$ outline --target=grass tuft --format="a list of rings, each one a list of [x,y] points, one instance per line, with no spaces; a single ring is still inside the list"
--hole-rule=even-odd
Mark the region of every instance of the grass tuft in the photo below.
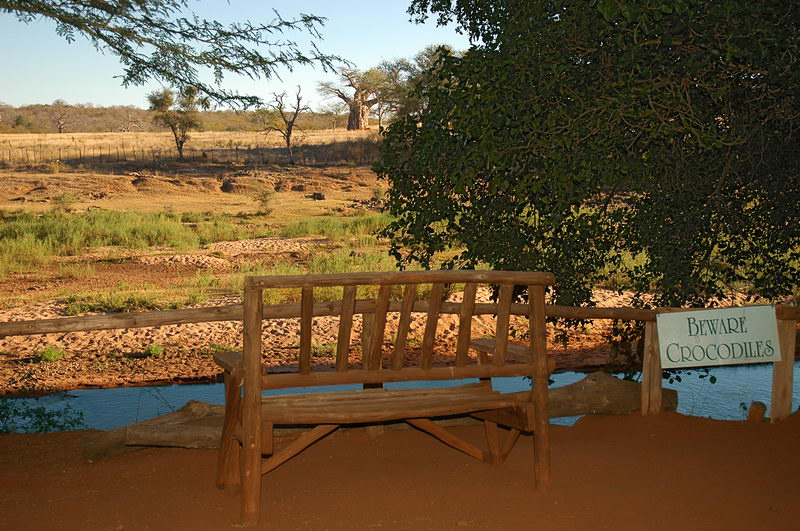
[[[59,360],[64,357],[68,353],[64,350],[56,346],[49,346],[38,352],[38,357],[41,362],[54,362]]]

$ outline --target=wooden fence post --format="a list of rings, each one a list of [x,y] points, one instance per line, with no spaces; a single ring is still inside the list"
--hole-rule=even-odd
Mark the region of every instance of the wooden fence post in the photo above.
[[[770,416],[772,423],[785,418],[791,413],[793,385],[793,370],[795,357],[796,339],[796,320],[778,319],[777,324],[781,355],[781,359],[773,364],[773,377]]]
[[[662,408],[662,372],[658,339],[657,324],[654,320],[645,322],[644,343],[641,396],[641,411],[642,415],[658,414]]]

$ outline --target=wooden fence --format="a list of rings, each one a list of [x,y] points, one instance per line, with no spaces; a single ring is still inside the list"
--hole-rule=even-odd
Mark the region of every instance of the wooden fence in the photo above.
[[[194,323],[243,320],[243,304],[203,308],[74,317],[0,323],[0,337],[55,333],[79,332],[114,329],[150,327]],[[655,316],[659,313],[692,310],[679,308],[665,308],[654,310],[627,308],[575,307],[548,305],[545,312],[548,317],[572,319],[638,321],[645,323],[642,381],[641,410],[643,415],[656,414],[661,410],[662,372]],[[800,318],[800,307],[775,306],[782,359],[774,363],[770,415],[773,422],[787,417],[791,412],[794,361],[795,357],[797,322]],[[264,318],[299,318],[301,314],[300,304],[264,305]],[[337,315],[340,301],[313,303],[313,317]],[[476,303],[473,315],[497,314],[497,303]],[[376,301],[357,301],[354,314],[370,314],[375,312]],[[511,315],[527,315],[529,308],[527,304],[512,304]],[[440,313],[457,314],[460,310],[458,304],[444,302]],[[416,301],[412,311],[427,313],[429,301]],[[401,301],[392,301],[389,306],[388,312],[400,312]]]
[[[175,148],[128,145],[115,145],[74,146],[56,147],[42,145],[19,147],[9,147],[0,149],[0,165],[15,167],[59,162],[72,165],[104,165],[124,163],[150,164],[177,161],[178,153]],[[184,160],[218,163],[273,164],[286,164],[289,160],[284,146],[270,146],[239,145],[230,147],[216,146],[199,148],[191,147],[184,148]],[[296,146],[294,151],[297,162],[304,164],[349,162],[359,164],[371,163],[375,160],[377,153],[377,143],[365,139],[333,142],[326,144]]]

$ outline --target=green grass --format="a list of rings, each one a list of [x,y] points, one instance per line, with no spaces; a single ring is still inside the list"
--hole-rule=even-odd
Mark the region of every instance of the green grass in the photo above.
[[[167,309],[168,305],[158,302],[155,293],[148,293],[149,286],[134,288],[124,284],[120,284],[109,290],[91,293],[84,293],[80,294],[69,292],[63,292],[59,300],[65,304],[65,314],[71,316],[94,312],[134,312]]]
[[[146,347],[144,351],[144,355],[151,357],[159,357],[163,355],[166,349],[161,345],[157,343],[152,343]]]
[[[216,241],[241,239],[250,235],[245,229],[232,223],[225,217],[202,215],[190,224],[183,222],[182,215],[166,212],[150,213],[130,212],[92,211],[78,214],[67,214],[60,211],[41,214],[24,213],[6,214],[0,227],[0,275],[42,266],[56,256],[76,255],[89,249],[102,246],[138,249],[159,246],[180,249],[191,249]]]
[[[330,216],[325,216],[305,219],[287,224],[280,231],[280,237],[292,238],[315,235],[324,236],[334,240],[371,235],[388,224],[391,220],[390,216],[383,214],[375,215],[361,215],[345,218]]]
[[[64,357],[67,353],[66,351],[56,346],[49,346],[38,352],[38,357],[41,362],[54,362],[59,360]]]

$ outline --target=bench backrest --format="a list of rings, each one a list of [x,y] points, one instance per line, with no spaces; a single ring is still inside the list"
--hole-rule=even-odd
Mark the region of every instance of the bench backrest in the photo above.
[[[398,381],[528,375],[537,380],[547,377],[544,295],[546,286],[554,284],[554,275],[542,272],[485,271],[459,270],[281,276],[255,276],[246,278],[244,298],[244,386],[256,386],[256,380],[260,380],[261,388],[276,388]],[[261,363],[263,319],[300,317],[299,372],[290,374],[267,374]],[[531,354],[529,363],[509,363],[506,358],[510,314],[519,312],[521,305],[513,304],[515,286],[524,286],[528,292],[528,304],[524,306],[530,322]],[[312,323],[315,316],[339,315],[335,370],[312,370]],[[495,352],[490,363],[473,363],[468,356],[472,317],[478,314],[493,314],[497,316]],[[455,353],[450,366],[433,367],[433,353],[439,316],[446,313],[459,315],[459,325]],[[411,316],[415,311],[427,314],[418,364],[409,368],[406,354]],[[354,314],[364,314],[364,334],[370,339],[364,343],[361,364],[352,367],[349,362]],[[263,305],[263,290],[297,288],[301,290],[300,305]],[[385,360],[383,349],[388,313],[399,312],[398,330],[393,347]],[[498,303],[475,304],[478,284],[499,285]],[[314,302],[314,288],[342,287],[340,301]],[[463,283],[465,287],[461,302],[444,302],[446,285]],[[356,299],[359,286],[376,286],[378,294],[368,299]],[[419,300],[420,285],[431,284],[428,300]]]

